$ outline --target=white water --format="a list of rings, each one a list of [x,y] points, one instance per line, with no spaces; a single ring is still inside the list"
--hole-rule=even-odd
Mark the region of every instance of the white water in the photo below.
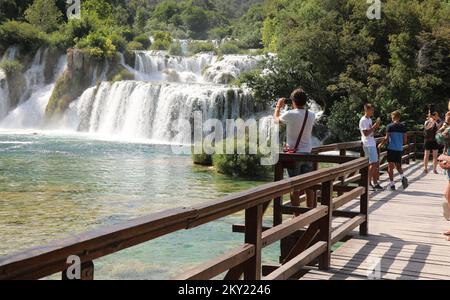
[[[211,53],[202,53],[188,57],[167,55],[166,51],[136,51],[136,58],[135,67],[138,72],[136,79],[146,81],[163,81],[187,83],[202,83],[228,84],[233,80],[238,78],[241,73],[253,69],[261,58],[260,56],[238,55],[227,55],[220,57]]]
[[[6,75],[4,71],[0,69],[0,120],[4,118],[7,114],[9,109],[9,93],[8,84],[6,79]]]
[[[98,87],[88,89],[80,98],[77,104],[71,107],[70,115],[77,114],[79,122],[71,124],[79,130],[106,136],[114,135],[121,138],[139,139],[144,138],[156,141],[170,143],[179,141],[175,140],[177,133],[181,131],[184,120],[191,120],[194,111],[202,111],[204,119],[216,118],[224,121],[228,118],[248,117],[261,108],[255,107],[249,91],[224,86],[197,84],[149,83],[134,81],[122,81],[114,83],[104,82]]]
[[[0,116],[0,128],[14,128],[18,129],[31,128],[36,128],[41,125],[47,104],[49,100],[54,87],[54,83],[50,84],[45,84],[45,79],[44,72],[48,51],[46,50],[39,49],[36,54],[30,67],[24,74],[26,81],[26,90],[20,101],[20,104],[13,110],[6,113],[2,119]],[[66,65],[66,58],[64,54],[58,61],[54,74],[55,80],[63,71]],[[1,90],[0,92],[0,101],[1,99]]]

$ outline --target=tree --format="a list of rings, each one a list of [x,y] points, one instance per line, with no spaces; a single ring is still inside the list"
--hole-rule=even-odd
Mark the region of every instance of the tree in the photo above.
[[[48,33],[53,31],[57,29],[60,23],[62,16],[61,12],[56,5],[54,0],[35,0],[31,6],[25,11],[25,17],[28,22],[33,25],[37,27],[43,31]]]

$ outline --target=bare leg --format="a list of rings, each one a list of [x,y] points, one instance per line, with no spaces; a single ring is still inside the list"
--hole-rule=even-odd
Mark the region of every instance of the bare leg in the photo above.
[[[437,157],[438,159],[438,150],[433,150],[433,167],[434,173],[438,174],[437,173],[437,169],[438,163]]]
[[[394,174],[395,164],[390,162],[389,161],[388,168],[388,172],[389,178],[391,182],[394,182]]]
[[[447,184],[445,192],[445,197],[448,203],[448,204],[450,208],[450,180]],[[450,230],[446,232],[445,231],[444,235],[449,236],[450,236]],[[450,242],[450,237],[448,239]]]
[[[395,164],[395,166],[397,170],[400,175],[403,175],[404,173],[402,166],[402,164],[397,164],[399,163]]]
[[[428,172],[428,163],[430,154],[430,150],[425,150],[424,155],[424,171],[427,172]]]
[[[380,177],[379,170],[379,163],[375,163],[374,165],[374,169],[373,173],[374,171],[373,177],[376,184],[378,184],[379,180],[379,175]]]

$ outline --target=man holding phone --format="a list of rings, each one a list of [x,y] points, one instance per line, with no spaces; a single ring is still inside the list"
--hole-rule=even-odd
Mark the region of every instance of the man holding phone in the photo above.
[[[379,158],[377,148],[376,141],[374,137],[374,133],[379,129],[382,121],[378,118],[375,124],[371,121],[375,111],[373,104],[364,104],[364,115],[361,119],[359,124],[359,128],[361,133],[361,138],[365,155],[365,156],[369,158],[369,178],[371,187],[375,191],[379,190],[383,190],[379,183]]]

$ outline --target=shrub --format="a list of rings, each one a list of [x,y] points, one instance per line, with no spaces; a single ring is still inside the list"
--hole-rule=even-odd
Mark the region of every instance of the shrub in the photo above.
[[[128,51],[139,50],[145,50],[145,47],[140,43],[136,41],[132,41],[128,43],[127,47],[126,47]]]
[[[7,76],[10,76],[16,73],[22,72],[23,66],[19,61],[15,60],[6,60],[0,62],[0,69],[3,69]]]
[[[182,48],[180,42],[173,42],[169,48],[169,54],[171,55],[178,56],[182,56],[183,54]]]
[[[207,166],[211,166],[213,165],[212,156],[207,154],[192,154],[192,159],[194,164],[198,165]]]
[[[65,33],[60,31],[56,31],[52,33],[47,35],[47,41],[50,46],[55,48],[57,49],[64,50],[66,49],[74,46],[74,42],[72,38]]]
[[[189,44],[189,51],[191,54],[195,54],[203,52],[216,52],[216,49],[213,43],[208,41],[204,42],[196,41],[198,42],[193,42]]]
[[[27,23],[14,21],[8,21],[0,25],[0,44],[6,48],[12,45],[19,45],[23,49],[30,52],[35,50],[45,43],[45,35],[40,31],[33,26]]]
[[[122,35],[117,32],[113,32],[110,36],[111,40],[117,51],[122,52],[126,50],[127,46],[128,45],[126,40]]]
[[[69,21],[65,27],[65,31],[68,36],[70,36],[70,38],[74,40],[78,40],[84,37],[97,30],[99,26],[99,22],[98,19],[93,16],[87,15],[86,16],[82,16],[84,17],[80,19],[73,19],[69,20]]]
[[[172,38],[170,33],[168,32],[158,31],[153,33],[153,35],[154,41],[150,47],[151,50],[168,50],[170,47],[172,43]]]
[[[99,32],[95,32],[90,34],[81,40],[77,43],[77,47],[86,51],[90,55],[94,57],[101,58],[111,58],[115,56],[116,52],[116,48],[113,44],[111,38]]]
[[[214,154],[212,157],[214,166],[218,172],[227,175],[232,176],[243,177],[262,178],[267,176],[271,170],[271,166],[265,166],[261,165],[261,158],[263,158],[263,154],[257,153],[259,154]],[[245,145],[246,153],[249,153],[250,145],[247,139]],[[238,141],[235,145],[234,153],[237,153],[237,143],[244,143],[244,141]]]
[[[221,54],[238,54],[242,53],[242,51],[238,46],[238,45],[232,42],[226,42],[220,46],[219,50]]]
[[[145,49],[148,49],[151,45],[151,44],[150,40],[148,36],[144,34],[142,34],[135,37],[134,37],[133,41],[142,44]]]

